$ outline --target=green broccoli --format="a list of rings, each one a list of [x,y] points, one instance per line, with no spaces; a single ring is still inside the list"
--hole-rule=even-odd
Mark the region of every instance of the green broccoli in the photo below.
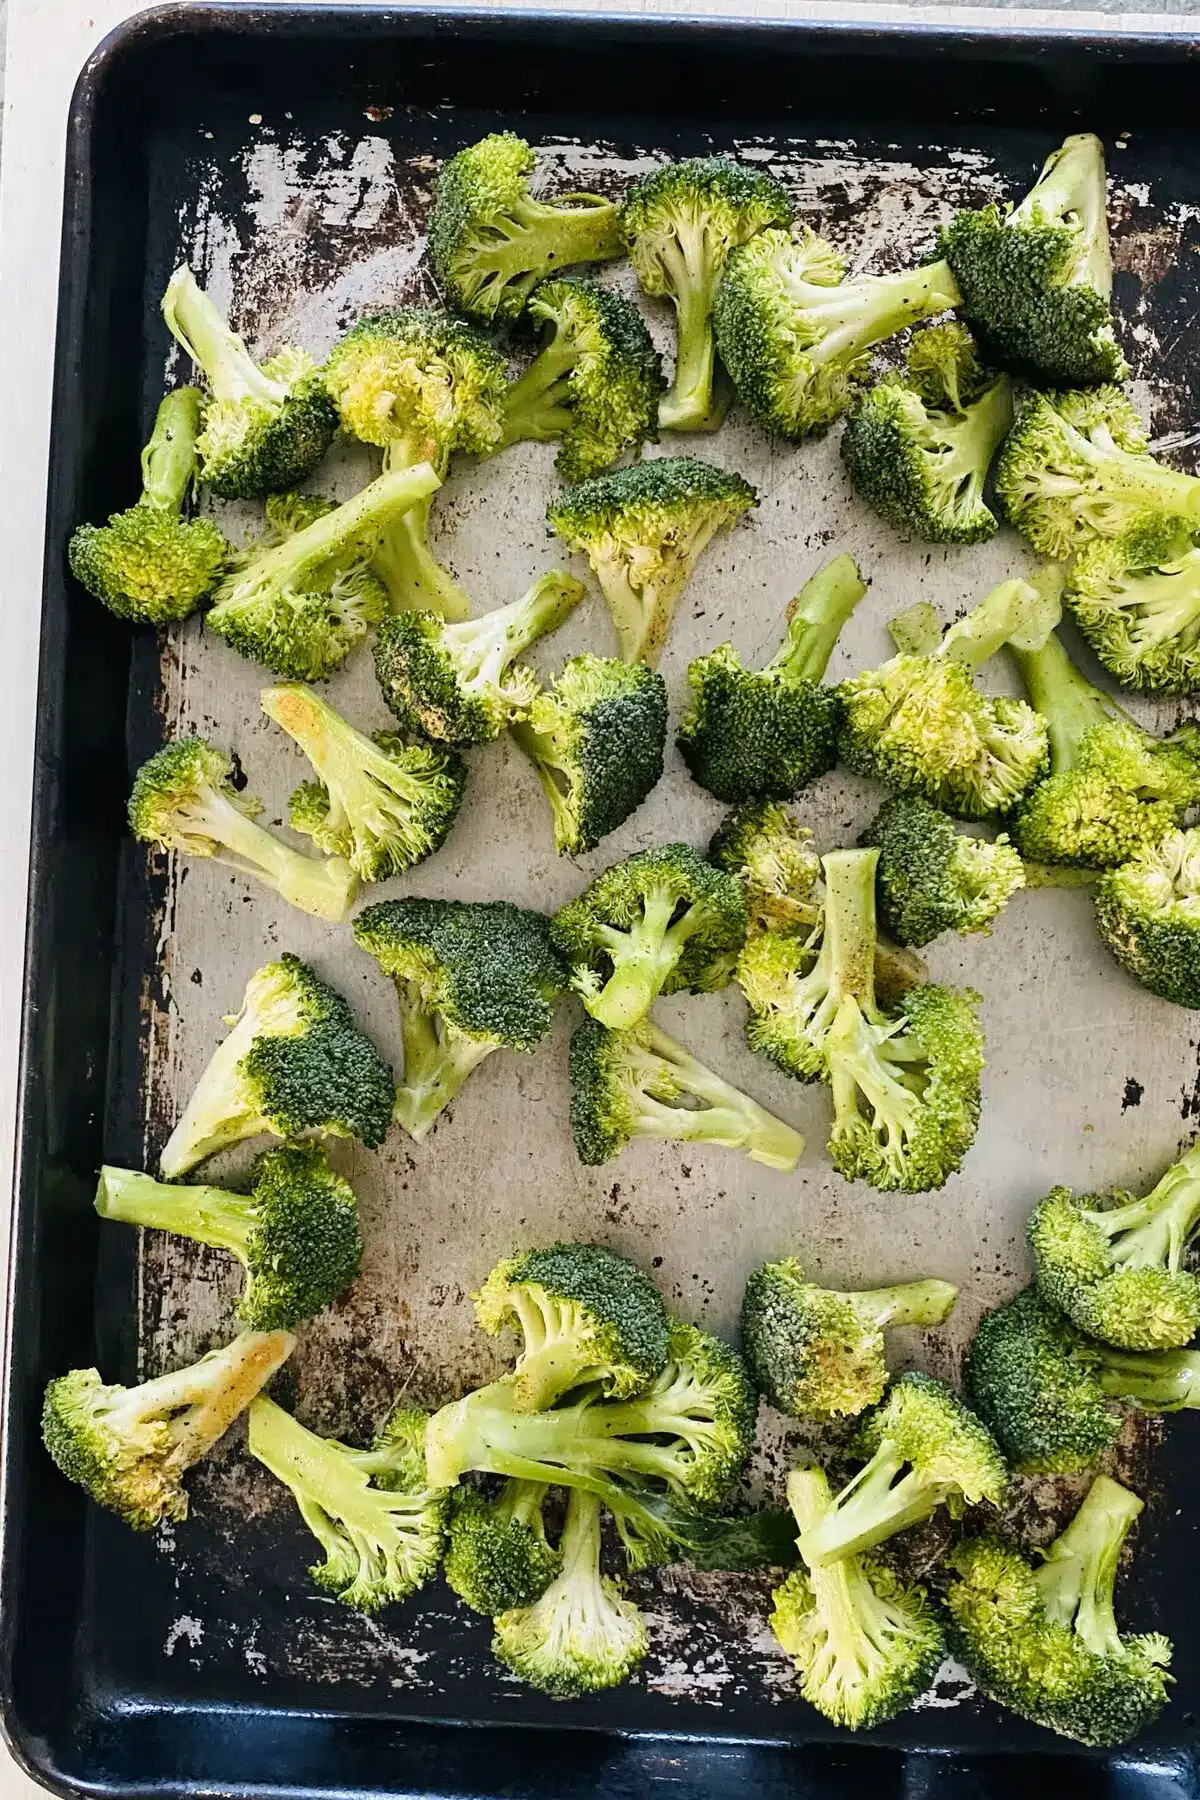
[[[743,167],[725,156],[670,162],[637,181],[627,190],[620,213],[630,257],[643,291],[652,296],[670,298],[677,312],[677,349],[673,384],[658,409],[662,428],[679,431],[713,431],[719,426],[728,402],[716,377],[712,317],[714,301],[731,251],[768,226],[788,227],[795,213],[784,187],[770,175]]]
[[[1168,831],[1157,844],[1146,848],[1122,866],[1101,876],[1095,891],[1095,913],[1100,936],[1122,967],[1147,990],[1177,1005],[1200,1009],[1200,829]]]
[[[823,918],[823,893],[820,858],[813,846],[813,835],[783,807],[769,800],[738,806],[721,822],[708,847],[708,861],[741,881],[745,893],[751,937],[767,930],[807,937],[820,928]]]
[[[205,377],[209,391],[195,448],[200,464],[200,478],[224,499],[251,499],[292,488],[312,470],[329,449],[337,429],[337,413],[323,385],[320,370],[308,353],[289,344],[261,365],[251,357],[242,338],[233,332],[211,299],[201,291],[188,267],[184,264],[174,271],[162,298],[162,313],[169,330]]]
[[[677,602],[703,550],[715,534],[731,527],[742,514],[758,503],[755,489],[741,477],[690,457],[645,460],[568,488],[546,511],[550,527],[571,549],[585,554],[607,601],[624,661],[656,663],[668,638]]]
[[[165,1519],[179,1521],[188,1515],[188,1497],[181,1482],[185,1471],[205,1456],[292,1352],[296,1340],[286,1331],[263,1332],[246,1330],[226,1346],[213,1350],[189,1367],[153,1378],[133,1388],[103,1382],[96,1368],[78,1369],[50,1381],[45,1392],[41,1428],[46,1449],[64,1475],[136,1530],[149,1530]]]
[[[728,803],[789,799],[833,767],[837,756],[838,691],[821,683],[842,627],[867,590],[852,557],[842,553],[811,577],[789,608],[787,632],[780,647],[761,671],[747,671],[730,643],[691,661],[688,671],[688,705],[675,740],[694,780],[717,798]]]
[[[173,1181],[219,1150],[268,1131],[287,1139],[315,1136],[354,1137],[371,1149],[381,1145],[390,1123],[394,1092],[391,1069],[357,1025],[345,1000],[296,956],[286,953],[250,976],[239,1011],[225,1020],[232,1029],[210,1058],[159,1160],[163,1176]]]
[[[526,140],[509,131],[488,136],[457,153],[440,171],[428,231],[429,249],[436,273],[456,308],[485,322],[516,319],[543,278],[571,265],[615,258],[624,252],[617,207],[599,195],[566,193],[553,202],[535,200],[529,192],[529,177],[537,166],[534,152]]]
[[[403,1083],[395,1094],[394,1117],[420,1143],[473,1070],[489,1055],[502,1047],[531,1052],[551,1028],[555,1002],[568,988],[567,972],[551,942],[545,916],[504,902],[478,903],[412,899],[376,903],[354,920],[355,939],[397,983],[404,1051]]]
[[[1121,1637],[1114,1618],[1114,1580],[1123,1541],[1143,1506],[1138,1497],[1105,1476],[1098,1476],[1069,1526],[1054,1540],[1037,1570],[1015,1549],[990,1536],[970,1538],[949,1554],[952,1577],[946,1596],[951,1645],[983,1692],[1002,1706],[1065,1737],[1100,1748],[1123,1744],[1154,1720],[1166,1702],[1172,1644],[1159,1634]]]
[[[1065,598],[1072,615],[1102,665],[1124,685],[1152,693],[1190,694],[1200,688],[1200,548],[1193,524],[1168,513],[1147,512],[1114,538],[1097,538],[1084,545],[1068,572]]]
[[[1003,833],[992,842],[957,832],[951,820],[919,795],[900,795],[886,800],[859,839],[860,846],[880,848],[875,881],[879,916],[885,930],[898,945],[921,947],[948,930],[963,934],[985,932],[1013,894],[1025,886],[1026,877],[1022,859]]]
[[[345,918],[358,890],[358,877],[345,858],[307,857],[290,848],[254,821],[262,805],[256,797],[234,789],[234,762],[201,737],[184,737],[165,746],[138,769],[128,804],[128,818],[133,837],[163,852],[205,857],[263,882],[291,906],[336,924]]]
[[[535,1603],[561,1569],[561,1556],[547,1539],[544,1521],[546,1483],[507,1479],[493,1499],[476,1486],[461,1484],[452,1490],[444,1565],[446,1583],[473,1611],[488,1617]]]
[[[927,1327],[943,1323],[954,1306],[958,1290],[942,1280],[926,1279],[857,1292],[828,1290],[806,1280],[799,1260],[791,1257],[755,1268],[748,1279],[742,1303],[742,1335],[745,1358],[755,1386],[775,1408],[792,1417],[823,1419],[855,1415],[883,1398],[888,1374],[884,1350],[884,1330],[903,1325]]]

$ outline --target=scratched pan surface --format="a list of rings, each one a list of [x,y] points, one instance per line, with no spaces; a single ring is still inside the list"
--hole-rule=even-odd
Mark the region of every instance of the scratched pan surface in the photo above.
[[[145,97],[135,125],[146,204],[104,247],[99,199],[115,170],[94,148],[113,78],[92,116],[88,284],[74,267],[82,342],[103,342],[135,392],[113,401],[121,458],[89,422],[59,523],[124,502],[125,472],[166,379],[188,378],[157,317],[157,294],[184,258],[259,350],[298,340],[319,354],[370,304],[437,301],[424,241],[433,175],[444,158],[485,131],[515,125],[534,141],[545,187],[614,193],[661,158],[722,150],[780,178],[802,217],[847,250],[854,270],[885,271],[918,259],[951,209],[1021,191],[1064,131],[1093,126],[1109,138],[1117,309],[1139,402],[1154,433],[1191,469],[1200,372],[1194,328],[1200,187],[1189,134],[1162,104],[1069,99],[1010,69],[1018,123],[996,125],[986,60],[972,65],[979,117],[921,101],[928,54],[897,38],[888,67],[908,71],[911,110],[892,91],[878,118],[829,63],[825,110],[791,106],[770,72],[786,40],[762,44],[735,107],[713,103],[702,125],[639,105],[555,113],[544,72],[524,111],[485,111],[474,77],[455,90],[456,57],[481,56],[468,28],[426,47],[426,85],[389,39],[369,51],[320,39],[297,13],[291,82],[262,69],[258,14],[208,13],[172,65],[190,77],[169,121]],[[600,1171],[580,1168],[567,1129],[567,1015],[533,1057],[491,1057],[420,1148],[395,1131],[376,1156],[338,1144],[332,1157],[358,1190],[367,1249],[362,1277],[341,1304],[307,1327],[279,1387],[310,1427],[355,1438],[400,1391],[431,1405],[494,1373],[504,1352],[475,1329],[468,1295],[496,1259],[522,1244],[592,1238],[648,1264],[679,1314],[731,1334],[746,1272],[762,1258],[798,1251],[813,1274],[849,1286],[934,1273],[961,1284],[960,1304],[944,1330],[898,1344],[903,1360],[953,1378],[979,1314],[1027,1279],[1022,1224],[1032,1201],[1056,1180],[1083,1188],[1148,1182],[1190,1136],[1198,1086],[1194,1021],[1129,984],[1096,942],[1085,894],[1041,892],[1013,903],[990,937],[937,943],[926,954],[934,977],[979,988],[989,1049],[982,1126],[962,1174],[930,1197],[880,1196],[835,1176],[825,1158],[827,1095],[788,1081],[746,1051],[737,992],[665,1002],[659,1016],[711,1064],[804,1132],[809,1144],[796,1175],[770,1173],[717,1148],[636,1145]],[[69,1131],[47,1131],[31,1273],[46,1264],[38,1352],[14,1387],[18,1425],[31,1419],[37,1375],[94,1357],[113,1378],[178,1366],[232,1333],[237,1282],[223,1257],[164,1238],[91,1228],[88,1180],[98,1158],[151,1165],[252,970],[287,948],[313,961],[399,1063],[394,994],[348,932],[302,917],[213,864],[148,862],[118,836],[127,775],[165,736],[196,729],[236,751],[274,826],[307,765],[257,703],[266,675],[191,624],[164,645],[111,631],[73,594],[65,662],[93,726],[59,802],[61,856],[47,878],[59,982],[32,995],[60,1023],[42,1028],[48,1116],[69,1071]],[[39,1494],[79,1548],[57,1580],[70,1634],[76,1761],[99,1732],[115,1770],[137,1716],[189,1723],[136,1777],[179,1787],[217,1765],[205,1718],[239,1731],[252,1708],[332,1715],[346,1730],[407,1720],[396,1745],[454,1720],[800,1744],[833,1735],[794,1695],[790,1670],[766,1627],[769,1581],[664,1570],[633,1584],[650,1624],[651,1652],[635,1680],[606,1697],[557,1706],[508,1678],[488,1654],[489,1630],[438,1584],[371,1623],[322,1598],[305,1575],[314,1550],[287,1493],[250,1459],[237,1431],[194,1476],[187,1524],[140,1540],[20,1465],[9,1489]],[[921,597],[946,621],[1028,560],[1013,534],[969,552],[904,545],[850,495],[833,435],[801,449],[772,445],[735,410],[717,436],[665,443],[651,454],[691,451],[747,475],[761,494],[757,514],[710,549],[683,599],[662,667],[677,717],[689,658],[727,639],[755,663],[777,642],[787,601],[824,559],[849,550],[872,585],[835,656],[834,677],[887,655],[886,618]],[[409,877],[367,894],[506,899],[552,910],[618,855],[674,837],[705,844],[723,810],[691,782],[672,747],[664,780],[638,814],[588,858],[555,859],[543,799],[528,764],[503,742],[472,753],[467,803],[444,852]],[[436,506],[436,545],[482,610],[512,599],[562,558],[543,521],[555,480],[551,447],[520,446],[485,464],[458,464]],[[1157,1425],[1127,1432],[1111,1465],[1148,1496],[1147,1522],[1123,1606],[1136,1625],[1176,1637],[1177,1700],[1145,1749],[1165,1778],[1189,1739],[1198,1647],[1181,1569],[1195,1541],[1182,1509],[1197,1440],[1185,1417],[1160,1457]],[[927,1702],[873,1738],[902,1752],[1044,1752],[1050,1740],[979,1702],[963,1672],[948,1664]],[[28,1749],[33,1671],[49,1650],[19,1607],[10,1616],[10,1728],[34,1763],[65,1778],[70,1756]],[[838,772],[800,801],[821,846],[851,843],[879,800],[868,785]],[[596,590],[535,661],[547,671],[576,649],[613,647],[605,606]],[[388,721],[364,653],[329,685],[332,702],[368,730]],[[1044,1538],[1076,1489],[1048,1482],[1023,1486],[1018,1523]],[[375,472],[368,452],[341,446],[309,485],[342,498]],[[780,1496],[788,1440],[764,1408],[754,1489]],[[84,891],[112,926],[80,939],[65,898]],[[115,385],[112,369],[74,378],[89,420]],[[711,83],[739,40],[704,37],[693,48]],[[319,1786],[280,1756],[257,1780]],[[237,538],[256,515],[215,503],[216,517]],[[1149,726],[1169,726],[1179,707],[1131,703]],[[652,332],[670,350],[670,316],[642,299]],[[489,1791],[496,1774],[479,1758],[462,1791]],[[36,1564],[40,1525],[22,1516],[19,1541]],[[650,32],[638,55],[666,57],[673,40]],[[362,1786],[404,1781],[367,1760]],[[17,1350],[33,1296],[18,1287]],[[250,1779],[250,1742],[228,1779]],[[626,266],[601,277],[634,294]],[[108,690],[128,684],[123,724]],[[240,1175],[252,1150],[212,1170]]]

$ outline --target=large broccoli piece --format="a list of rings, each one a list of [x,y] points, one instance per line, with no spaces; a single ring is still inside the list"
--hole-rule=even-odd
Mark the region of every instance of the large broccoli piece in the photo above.
[[[259,1398],[249,1410],[248,1451],[292,1491],[304,1521],[321,1546],[325,1559],[309,1570],[316,1584],[336,1599],[367,1614],[405,1599],[436,1573],[444,1542],[448,1495],[429,1481],[424,1458],[425,1413],[398,1404],[380,1427],[369,1450],[357,1451],[334,1439],[317,1436],[268,1399]]]
[[[185,737],[165,746],[138,769],[127,809],[132,836],[161,851],[205,857],[263,882],[290,905],[336,924],[345,918],[358,890],[358,877],[344,858],[309,858],[290,848],[254,821],[262,802],[233,786],[234,766],[230,759],[201,737]]]
[[[239,1012],[226,1020],[232,1029],[210,1059],[163,1152],[159,1165],[164,1176],[174,1181],[219,1150],[267,1131],[287,1139],[314,1136],[354,1137],[371,1149],[382,1143],[390,1123],[394,1092],[391,1069],[357,1025],[345,1000],[297,957],[287,953],[250,976]]]
[[[708,858],[716,867],[741,880],[746,898],[750,936],[769,931],[796,934],[806,939],[823,923],[823,892],[820,857],[813,846],[813,834],[780,805],[768,800],[735,807],[717,828],[708,848]]]
[[[460,1484],[452,1490],[444,1565],[446,1583],[474,1611],[488,1617],[533,1604],[561,1570],[561,1557],[546,1536],[544,1514],[547,1485],[541,1482],[505,1480],[495,1498],[473,1485]]]
[[[877,1558],[866,1554],[844,1556],[829,1564],[798,1568],[774,1592],[770,1626],[782,1649],[794,1660],[802,1696],[834,1724],[853,1730],[874,1728],[902,1711],[930,1686],[945,1653],[944,1636],[935,1610],[923,1586],[904,1582]],[[801,1467],[788,1474],[787,1497],[803,1539],[834,1505],[827,1478],[818,1467]]]
[[[677,316],[677,350],[673,382],[658,411],[662,428],[679,431],[713,431],[721,423],[728,397],[714,390],[715,358],[712,318],[714,301],[731,251],[768,226],[788,227],[795,212],[782,185],[769,175],[745,168],[725,156],[669,162],[633,184],[622,201],[621,218],[631,260],[644,292],[673,301]]]
[[[103,1382],[96,1368],[75,1370],[47,1384],[42,1417],[44,1445],[61,1471],[100,1504],[137,1530],[150,1529],[164,1519],[181,1521],[188,1513],[188,1497],[182,1485],[182,1475],[208,1452],[292,1352],[296,1340],[286,1331],[263,1332],[246,1330],[225,1347],[211,1351],[194,1365],[129,1388]]]
[[[777,228],[763,231],[732,252],[713,310],[717,348],[744,405],[766,431],[796,441],[822,431],[848,410],[868,370],[870,349],[898,332],[957,305],[960,292],[945,261],[890,275],[846,277],[844,261],[829,243],[805,226],[792,233]]]
[[[961,213],[938,234],[937,253],[948,261],[962,292],[962,310],[980,336],[988,355],[1001,364],[1061,386],[1121,381],[1128,371],[1114,334],[1111,306],[1112,272],[1106,214],[1106,182],[1103,146],[1097,136],[1080,134],[1069,137],[1046,161],[1037,182],[1017,207],[1005,210],[994,204]]]
[[[898,795],[886,800],[859,839],[859,844],[880,849],[875,882],[880,922],[897,945],[921,947],[945,931],[967,934],[985,931],[1026,879],[1022,859],[1003,833],[993,842],[958,832],[950,818],[918,795]]]
[[[704,548],[715,534],[730,527],[758,501],[754,488],[743,478],[691,457],[650,459],[570,487],[547,510],[549,526],[572,550],[585,553],[606,599],[616,629],[621,656],[625,661],[656,663],[667,640],[678,600]]]
[[[532,1051],[551,1027],[555,1001],[568,989],[567,972],[551,943],[546,917],[506,902],[476,903],[411,898],[368,906],[354,921],[355,939],[397,983],[404,1050],[403,1081],[395,1096],[394,1115],[413,1139],[421,1141],[472,1071],[490,1054],[502,1048]]]
[[[1116,1624],[1113,1599],[1114,1580],[1123,1542],[1143,1506],[1138,1497],[1105,1476],[1098,1476],[1068,1528],[1055,1539],[1036,1570],[1015,1549],[993,1537],[969,1538],[949,1554],[953,1576],[946,1597],[951,1623],[951,1644],[982,1690],[997,1703],[1061,1735],[1092,1746],[1107,1747],[1126,1742],[1153,1721],[1166,1702],[1171,1643],[1159,1634],[1122,1637]]]
[[[202,480],[224,499],[249,499],[287,490],[300,483],[324,456],[337,430],[337,413],[323,385],[319,368],[307,352],[289,344],[260,366],[208,296],[203,293],[185,264],[173,273],[160,304],[167,327],[204,376],[209,390],[196,447]]]
[[[832,1291],[806,1280],[798,1259],[788,1258],[756,1268],[747,1280],[741,1315],[744,1354],[755,1385],[775,1408],[795,1418],[827,1419],[857,1414],[882,1399],[888,1376],[884,1345],[884,1330],[903,1325],[928,1327],[944,1322],[954,1305],[958,1290],[947,1282],[927,1278],[859,1292]]]
[[[195,480],[200,394],[188,386],[167,395],[159,406],[152,435],[141,454],[142,491],[135,506],[111,515],[106,526],[79,525],[69,541],[69,561],[72,575],[119,618],[159,626],[185,619],[210,595],[230,558],[230,548],[218,527],[208,518],[186,520],[179,516]]]
[[[443,168],[437,180],[434,204],[429,223],[429,247],[436,273],[457,308],[485,322],[516,319],[535,288],[545,277],[574,264],[620,257],[624,249],[616,205],[594,194],[568,193],[553,202],[537,201],[529,191],[529,178],[536,166],[536,157],[528,142],[511,132],[490,135],[456,154]]]
[[[833,767],[837,756],[837,690],[823,685],[823,676],[844,623],[867,591],[853,558],[842,553],[809,579],[789,609],[787,635],[763,670],[747,671],[729,643],[690,662],[688,673],[688,705],[675,740],[694,780],[719,799],[729,803],[789,799]]]
[[[1195,525],[1166,512],[1146,512],[1115,537],[1094,539],[1083,547],[1068,571],[1065,599],[1073,617],[1103,666],[1125,686],[1154,693],[1190,694],[1200,688],[1200,546],[1195,539]]]
[[[1096,887],[1095,912],[1100,936],[1124,969],[1149,991],[1177,1005],[1200,1009],[1200,829],[1168,831],[1157,844],[1145,849],[1122,866],[1103,875]]]

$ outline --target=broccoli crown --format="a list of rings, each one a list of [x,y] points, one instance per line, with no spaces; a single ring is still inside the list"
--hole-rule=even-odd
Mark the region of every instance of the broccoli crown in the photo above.
[[[1181,743],[1157,742],[1130,720],[1116,719],[1090,727],[1081,739],[1072,766],[1052,771],[1025,798],[1009,823],[1020,854],[1029,860],[1098,869],[1115,868],[1145,853],[1152,854],[1164,837],[1200,799],[1200,761]]]
[[[428,307],[393,307],[366,314],[338,340],[324,368],[324,382],[337,407],[343,429],[366,443],[399,447],[409,463],[429,462],[443,472],[452,452],[460,450],[483,457],[498,449],[502,436],[503,359],[478,329]]]
[[[1011,897],[1026,884],[1022,860],[1003,834],[992,842],[957,833],[951,820],[919,795],[888,798],[858,840],[861,845],[879,847],[876,883],[879,918],[884,929],[899,945],[921,947],[946,930],[967,934],[985,931]]]
[[[749,1009],[744,1035],[749,1047],[795,1079],[807,1082],[823,1079],[828,1069],[824,1049],[827,976],[818,955],[824,916],[819,904],[811,935],[784,927],[751,933],[736,964],[736,977]]]
[[[970,1403],[993,1432],[1019,1473],[1064,1473],[1093,1467],[1098,1458],[1116,1442],[1121,1418],[1107,1398],[1098,1375],[1099,1356],[1067,1319],[1044,1302],[1032,1287],[985,1315],[972,1341],[964,1368],[964,1387]]]
[[[1200,551],[1188,522],[1169,513],[1146,512],[1114,538],[1097,538],[1083,546],[1067,575],[1066,600],[1075,621],[1104,667],[1124,685],[1149,692],[1188,695],[1200,687]]]
[[[491,1498],[478,1486],[462,1484],[452,1489],[444,1567],[447,1584],[472,1610],[487,1617],[534,1604],[560,1570],[560,1556],[547,1540],[543,1518],[545,1487],[536,1482],[506,1481],[498,1498]]]
[[[1095,913],[1100,936],[1121,965],[1149,991],[1176,1004],[1191,1008],[1200,1007],[1200,829],[1167,831],[1157,844],[1143,849],[1122,866],[1102,875],[1095,890]]]
[[[740,879],[745,890],[751,937],[770,930],[807,936],[821,923],[821,863],[812,845],[812,832],[798,823],[787,809],[771,801],[758,801],[735,807],[717,828],[708,848],[708,858],[713,865]]]

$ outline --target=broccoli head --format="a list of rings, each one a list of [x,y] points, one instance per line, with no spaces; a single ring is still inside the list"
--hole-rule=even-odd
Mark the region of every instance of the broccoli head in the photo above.
[[[708,859],[714,866],[741,880],[746,898],[750,937],[769,930],[795,934],[807,939],[823,920],[823,894],[820,857],[813,847],[813,835],[783,807],[770,800],[738,806],[721,823],[709,844]]]
[[[544,1514],[547,1486],[541,1482],[505,1480],[494,1498],[475,1485],[460,1484],[451,1491],[444,1569],[447,1584],[473,1611],[488,1617],[534,1604],[561,1569],[561,1558],[546,1536]]]
[[[1147,990],[1177,1005],[1200,1009],[1200,829],[1167,831],[1158,843],[1142,850],[1122,866],[1103,875],[1095,888],[1095,913],[1100,936],[1122,967]]]
[[[1013,894],[1026,885],[1022,859],[1003,833],[993,842],[959,833],[950,818],[918,795],[899,795],[886,800],[859,839],[861,845],[879,847],[876,888],[880,923],[898,945],[921,947],[948,930],[962,934],[985,932]]]
[[[1200,688],[1200,549],[1193,524],[1168,513],[1146,512],[1115,537],[1094,539],[1084,546],[1069,569],[1065,597],[1072,616],[1103,666],[1124,685],[1153,693],[1190,694]]]

